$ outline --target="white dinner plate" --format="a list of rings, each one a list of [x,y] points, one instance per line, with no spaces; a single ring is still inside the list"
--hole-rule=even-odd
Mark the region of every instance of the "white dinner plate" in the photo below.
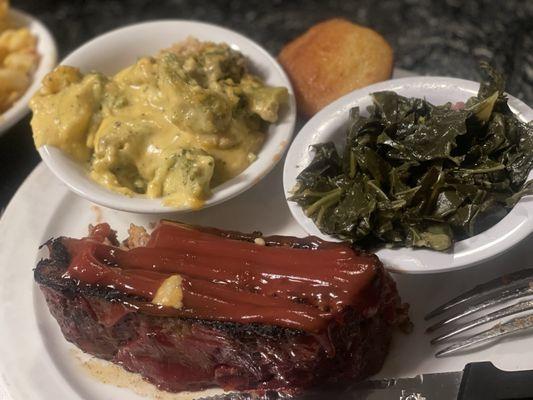
[[[44,250],[38,250],[38,246],[53,236],[66,235],[78,236],[86,234],[88,223],[108,221],[123,237],[130,222],[146,225],[160,217],[127,213],[100,208],[69,191],[42,163],[30,175],[9,204],[0,222],[0,376],[0,399],[5,400],[140,400],[144,398],[131,389],[103,383],[81,366],[80,353],[64,339],[56,322],[50,315],[40,291],[34,282],[32,270],[39,259],[46,255]],[[530,248],[533,241],[530,237],[504,255],[492,259],[479,268],[433,275],[395,275],[403,300],[411,304],[411,316],[416,328],[411,335],[396,333],[391,350],[380,376],[409,376],[425,372],[461,370],[467,362],[489,360],[501,368],[512,370],[533,368],[533,359],[527,349],[533,348],[533,337],[524,334],[504,340],[492,347],[484,347],[477,351],[437,360],[433,355],[436,349],[429,344],[430,337],[423,333],[427,325],[422,316],[431,309],[475,284],[492,278],[504,272],[533,266]],[[246,193],[219,206],[182,216],[183,220],[192,223],[245,231],[262,230],[264,234],[281,234],[303,236],[304,232],[292,218],[286,204],[281,182],[282,168],[279,164],[270,175]],[[157,395],[151,391],[152,399],[191,399],[191,395]]]
[[[371,93],[379,91],[394,91],[406,97],[424,98],[436,105],[464,101],[477,94],[479,83],[462,79],[443,77],[419,76],[395,79],[378,83],[352,92],[327,106],[313,117],[298,133],[290,147],[285,162],[283,179],[286,197],[289,198],[299,173],[308,166],[314,155],[312,144],[333,141],[339,148],[344,146],[349,112],[351,108],[357,106],[363,111],[372,104]],[[384,248],[376,253],[390,271],[421,274],[448,271],[467,267],[478,264],[506,251],[533,232],[533,196],[526,196],[520,200],[502,220],[482,233],[455,243],[451,250],[443,252],[419,248]],[[324,234],[317,228],[312,219],[306,216],[301,207],[293,201],[287,201],[293,216],[308,234],[331,240],[336,239]],[[533,110],[524,103],[509,95],[509,106],[518,118],[526,122],[533,120]],[[533,170],[529,175],[529,180],[533,179]]]

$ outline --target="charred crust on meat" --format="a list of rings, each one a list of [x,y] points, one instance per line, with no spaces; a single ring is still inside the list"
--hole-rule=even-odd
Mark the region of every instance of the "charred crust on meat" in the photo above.
[[[118,302],[123,304],[146,303],[144,298],[126,294],[120,291],[97,285],[87,285],[63,276],[70,262],[70,254],[63,243],[64,237],[57,237],[49,240],[46,244],[49,250],[49,258],[40,261],[34,271],[35,281],[43,286],[49,287],[69,297],[75,296],[79,294],[104,299],[111,302]],[[266,246],[287,247],[314,250],[330,246],[346,245],[351,248],[347,243],[335,243],[325,242],[318,238],[312,236],[301,238],[278,236],[263,236],[261,232],[245,233],[188,225],[189,228],[223,237],[228,239],[252,242],[260,236],[264,241]],[[172,318],[184,320],[194,320],[206,326],[227,332],[233,335],[245,337],[256,335],[279,337],[296,335],[306,333],[297,329],[257,323],[243,323],[228,321],[219,321],[173,316]],[[371,257],[377,265],[382,265],[377,256],[355,249],[357,253]],[[382,274],[376,274],[372,286],[380,285]],[[157,316],[141,310],[134,310],[134,312],[144,313],[156,318],[167,318],[162,316]],[[337,318],[344,319],[351,313],[349,309]],[[112,242],[118,244],[115,231],[112,231]],[[90,226],[90,230],[95,228]]]
[[[70,256],[60,237],[56,239],[51,240],[48,245],[50,253],[50,258],[41,260],[38,264],[34,271],[35,280],[38,284],[52,289],[68,297],[79,295],[94,297],[104,299],[107,301],[124,303],[139,302],[145,302],[146,300],[138,297],[125,294],[119,291],[95,285],[88,285],[80,284],[72,279],[67,279],[63,277],[64,272],[66,271],[70,261]],[[170,317],[150,316],[154,318],[173,318],[183,320],[193,320],[205,326],[209,327],[229,333],[233,336],[243,338],[258,335],[278,338],[283,337],[304,334],[299,330],[270,325],[253,323],[249,324],[243,324],[238,322],[206,320],[193,318],[177,317]]]

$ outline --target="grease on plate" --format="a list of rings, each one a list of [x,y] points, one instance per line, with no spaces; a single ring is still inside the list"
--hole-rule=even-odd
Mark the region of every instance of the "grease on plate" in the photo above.
[[[95,224],[98,224],[102,222],[103,220],[102,211],[101,207],[100,207],[96,205],[91,205],[90,208],[91,210],[94,214],[95,220]]]
[[[222,389],[211,389],[195,392],[187,392],[173,393],[162,391],[152,384],[144,380],[139,374],[128,372],[119,366],[108,361],[101,360],[86,354],[73,347],[70,351],[73,356],[82,370],[93,378],[102,383],[129,389],[141,396],[154,400],[191,400],[213,396],[224,393]]]

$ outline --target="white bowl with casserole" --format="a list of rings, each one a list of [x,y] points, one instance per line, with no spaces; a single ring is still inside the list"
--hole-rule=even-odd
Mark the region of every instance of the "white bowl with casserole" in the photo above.
[[[396,79],[375,84],[353,92],[332,103],[313,117],[298,133],[289,150],[284,167],[284,191],[288,200],[293,195],[297,177],[311,162],[315,155],[312,145],[332,141],[338,149],[344,147],[348,125],[348,114],[353,107],[358,107],[364,116],[366,108],[372,104],[371,92],[393,91],[402,96],[425,99],[435,105],[464,102],[478,92],[479,83],[453,78],[422,76]],[[457,241],[446,251],[438,251],[425,248],[401,247],[381,247],[376,253],[389,269],[396,272],[413,273],[431,273],[448,271],[478,264],[506,251],[533,232],[533,199],[528,195],[518,201],[506,216],[494,225],[472,237]],[[307,233],[329,240],[340,240],[323,233],[296,202],[287,200],[287,203],[293,216]],[[509,108],[521,122],[533,121],[533,110],[521,101],[507,94]],[[528,180],[533,179],[533,172],[530,170]]]
[[[45,144],[38,148],[40,155],[50,170],[72,190],[79,195],[95,203],[111,208],[125,211],[143,213],[164,213],[190,210],[208,207],[222,202],[235,196],[251,187],[266,175],[282,157],[292,137],[296,114],[293,92],[289,80],[275,59],[257,44],[236,32],[220,27],[200,22],[176,20],[143,23],[121,28],[98,37],[79,48],[62,61],[62,65],[76,67],[87,77],[92,70],[109,76],[120,72],[121,79],[133,79],[127,83],[130,93],[143,85],[136,85],[139,70],[143,74],[151,74],[151,63],[155,63],[157,71],[165,71],[165,77],[154,77],[157,99],[180,99],[181,93],[165,92],[166,79],[179,81],[189,79],[170,69],[175,59],[166,55],[156,59],[149,58],[174,45],[193,37],[199,47],[202,42],[226,43],[228,47],[222,51],[233,56],[235,51],[241,53],[251,75],[257,75],[267,88],[285,88],[288,95],[284,95],[284,102],[279,108],[276,122],[268,124],[263,120],[270,117],[261,115],[261,121],[256,114],[242,118],[258,129],[254,136],[262,128],[264,137],[258,150],[247,153],[250,157],[249,165],[243,163],[243,151],[249,149],[242,139],[243,145],[238,144],[239,151],[231,152],[233,148],[230,142],[227,152],[222,156],[214,156],[215,172],[213,173],[212,160],[204,154],[203,150],[199,153],[187,150],[176,155],[171,154],[167,157],[162,143],[174,146],[179,139],[170,136],[160,137],[158,142],[146,142],[151,151],[161,153],[161,159],[166,160],[170,158],[178,165],[188,167],[193,164],[194,171],[188,176],[177,176],[184,181],[191,180],[190,176],[202,178],[202,174],[205,169],[207,180],[216,175],[217,165],[223,165],[229,172],[233,168],[231,163],[235,160],[237,172],[241,168],[242,172],[220,179],[220,183],[212,186],[210,194],[193,205],[189,202],[182,204],[164,204],[160,196],[151,196],[142,191],[138,194],[129,190],[129,186],[122,192],[111,185],[101,185],[102,181],[108,182],[108,174],[98,182],[90,177],[87,168],[57,147]],[[182,118],[184,125],[194,120],[203,125],[204,120],[196,115],[194,109],[176,110],[169,106],[172,118]],[[198,104],[218,110],[219,105],[226,112],[225,103],[218,102],[219,94],[205,95],[203,90]],[[139,113],[133,100],[126,98],[126,109],[131,108],[140,118],[139,124],[151,124],[148,120],[153,114]],[[212,138],[200,131],[192,131],[182,135],[190,141],[197,139],[201,142]],[[234,116],[240,112],[240,100],[238,96],[232,109],[230,127],[241,126],[240,121],[234,122]],[[256,88],[256,82],[253,77],[242,87],[242,93]],[[133,184],[146,185],[141,188],[151,194],[150,189],[159,190],[157,186],[137,180]],[[124,182],[123,176],[129,176],[130,172],[116,172],[117,182]],[[154,126],[166,126],[169,118],[167,113]],[[221,49],[206,47],[205,53],[215,54]],[[208,65],[205,57],[205,71],[223,67]],[[116,127],[120,127],[120,121],[108,117]],[[227,91],[226,86],[217,82],[213,85]],[[97,168],[91,170],[91,176],[101,179],[96,172]],[[153,136],[163,132],[161,129],[152,129]],[[243,60],[236,57],[234,62],[240,66]],[[253,99],[241,107],[252,107]],[[210,114],[205,119],[205,124],[211,124]],[[223,140],[217,138],[217,146],[223,146]],[[146,100],[152,105],[151,91]],[[222,60],[219,64],[224,67],[229,61]],[[218,123],[218,114],[214,114],[214,124]],[[227,97],[232,99],[236,97],[232,91]],[[96,138],[103,128],[99,126]],[[178,46],[178,51],[187,51]],[[239,84],[244,85],[244,76]],[[206,166],[203,171],[198,165]],[[36,131],[33,119],[34,137]],[[196,73],[193,66],[191,74]],[[205,81],[210,79],[206,73]],[[96,79],[100,79],[98,75],[93,74]],[[125,129],[124,125],[116,130]],[[190,67],[183,64],[183,69]],[[56,111],[61,107],[56,104]],[[106,159],[106,153],[101,159]],[[204,79],[203,75],[197,79]],[[179,186],[176,190],[179,195]],[[210,81],[205,85],[211,85]]]

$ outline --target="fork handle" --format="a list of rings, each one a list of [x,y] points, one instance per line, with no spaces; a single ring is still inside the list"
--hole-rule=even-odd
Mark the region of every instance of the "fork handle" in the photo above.
[[[458,400],[529,400],[533,399],[533,370],[519,371],[503,371],[497,368],[491,362],[481,362],[477,363],[470,363],[465,366],[459,391]]]

